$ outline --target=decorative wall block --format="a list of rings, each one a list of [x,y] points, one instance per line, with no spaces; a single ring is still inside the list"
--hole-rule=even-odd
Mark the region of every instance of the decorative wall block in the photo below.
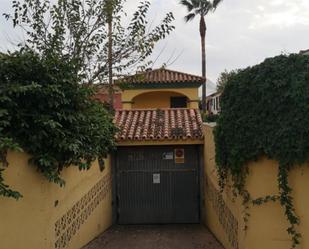
[[[66,248],[69,243],[97,207],[108,195],[111,191],[111,175],[107,174],[99,181],[78,201],[60,218],[56,221],[55,226],[55,249],[62,249]]]
[[[206,199],[210,204],[211,202],[212,207],[214,210],[222,227],[228,238],[229,242],[233,248],[237,249],[239,248],[238,237],[238,222],[231,211],[228,207],[223,199],[221,194],[215,187],[211,181],[207,176],[205,179],[205,187],[206,191],[205,195]]]

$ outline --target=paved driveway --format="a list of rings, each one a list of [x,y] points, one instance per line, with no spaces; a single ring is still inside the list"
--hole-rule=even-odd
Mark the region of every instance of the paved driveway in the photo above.
[[[168,225],[154,226],[150,225],[144,226],[139,226],[132,225],[128,226],[114,226],[82,249],[224,249],[204,226],[198,225]]]

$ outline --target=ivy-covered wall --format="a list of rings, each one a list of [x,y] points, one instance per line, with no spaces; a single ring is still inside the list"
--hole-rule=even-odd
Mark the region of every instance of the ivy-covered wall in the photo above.
[[[215,125],[204,124],[205,141],[204,154],[205,163],[204,168],[205,216],[204,222],[226,249],[291,249],[291,239],[286,230],[289,224],[285,216],[284,211],[279,202],[269,202],[262,205],[249,205],[249,209],[245,209],[242,197],[233,195],[233,188],[229,185],[232,183],[229,179],[222,195],[220,194],[219,179],[217,172],[217,167],[215,161],[215,148],[213,132]],[[258,198],[262,196],[273,195],[277,194],[278,190],[277,179],[279,162],[274,160],[270,160],[265,157],[261,157],[256,161],[252,161],[247,164],[249,171],[246,180],[245,188],[253,198]],[[307,192],[309,188],[309,165],[301,165],[304,167],[295,167],[290,171],[289,178],[290,187],[293,188],[292,198],[293,196],[295,210],[301,219],[299,227],[299,231],[302,235],[301,243],[298,248],[305,249],[309,249],[309,197]],[[244,222],[244,218],[248,218],[247,223]],[[250,216],[246,217],[247,212]],[[246,230],[243,229],[247,226]]]
[[[104,168],[96,161],[93,163],[91,168],[87,171],[80,172],[77,167],[69,167],[63,170],[61,176],[67,182],[64,188],[49,182],[41,175],[37,173],[35,167],[28,164],[28,159],[31,157],[24,153],[10,151],[7,156],[8,162],[15,166],[6,168],[3,174],[7,182],[15,189],[23,192],[23,197],[17,201],[13,199],[0,196],[0,239],[1,237],[0,249],[23,249],[27,248],[40,249],[59,249],[63,248],[72,249],[80,248],[89,242],[106,229],[112,224],[112,214],[111,167],[109,159],[105,160]]]
[[[291,239],[291,248],[295,248],[300,244],[302,235],[297,227],[302,223],[301,218],[296,211],[292,195],[293,189],[289,183],[289,173],[297,165],[309,163],[309,56],[298,54],[290,55],[282,55],[267,59],[258,65],[241,70],[229,77],[221,97],[221,111],[215,131],[216,157],[220,179],[220,185],[223,189],[228,176],[233,178],[233,190],[243,197],[244,205],[250,204],[261,205],[271,201],[280,203],[289,223],[286,229]],[[254,198],[249,194],[245,187],[248,169],[247,164],[251,161],[259,159],[263,155],[280,163],[277,173],[277,193]]]

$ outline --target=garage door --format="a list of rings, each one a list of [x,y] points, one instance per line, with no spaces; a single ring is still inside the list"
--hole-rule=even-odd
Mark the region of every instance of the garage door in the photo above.
[[[198,151],[196,146],[183,146],[179,147],[171,146],[143,146],[141,147],[119,147],[117,153],[117,190],[118,212],[118,224],[153,224],[176,223],[199,223],[199,188]]]

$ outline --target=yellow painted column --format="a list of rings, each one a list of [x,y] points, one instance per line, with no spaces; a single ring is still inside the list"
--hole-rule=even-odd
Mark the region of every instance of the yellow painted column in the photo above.
[[[191,101],[188,103],[188,107],[192,109],[198,109],[199,107],[198,100],[196,101]]]
[[[131,110],[132,108],[132,102],[126,102],[124,101],[122,102],[123,106],[122,108],[125,110]]]

